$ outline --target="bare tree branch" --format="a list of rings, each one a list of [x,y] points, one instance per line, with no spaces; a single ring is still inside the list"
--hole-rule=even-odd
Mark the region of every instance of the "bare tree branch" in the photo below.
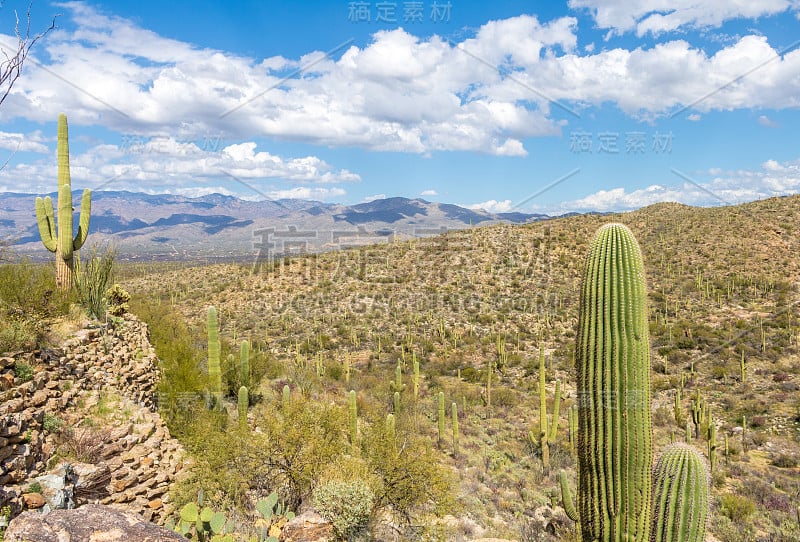
[[[13,86],[20,76],[23,65],[33,45],[55,28],[55,23],[58,15],[54,16],[50,26],[43,31],[32,36],[30,35],[32,1],[28,6],[26,17],[27,24],[25,25],[24,36],[20,27],[20,19],[16,10],[14,11],[16,20],[15,31],[17,38],[17,47],[7,52],[4,48],[0,47],[0,52],[5,59],[0,58],[0,106],[10,93]]]

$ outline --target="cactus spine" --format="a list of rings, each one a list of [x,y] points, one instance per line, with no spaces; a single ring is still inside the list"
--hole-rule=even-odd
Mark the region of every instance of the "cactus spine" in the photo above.
[[[578,435],[578,512],[581,518],[583,538],[585,542],[644,542],[649,539],[652,448],[649,335],[643,262],[639,246],[630,230],[622,224],[608,224],[599,229],[592,242],[586,261],[581,295],[576,354],[577,391],[581,406]]]
[[[245,429],[247,428],[247,412],[249,403],[249,399],[248,388],[244,386],[241,386],[238,393],[238,417],[240,428]]]
[[[705,538],[706,523],[708,515],[709,485],[709,475],[707,466],[703,458],[693,447],[679,443],[667,447],[655,465],[653,477],[653,529],[651,542],[702,542]]]
[[[73,252],[82,248],[88,234],[91,209],[91,190],[85,189],[82,196],[78,229],[73,238],[73,209],[69,162],[68,127],[66,114],[61,113],[58,118],[57,141],[58,179],[57,204],[58,208],[58,228],[56,228],[52,199],[48,196],[44,198],[36,197],[35,208],[40,237],[45,247],[56,255],[56,283],[61,290],[71,289],[74,266]]]
[[[209,306],[207,314],[208,357],[208,372],[211,396],[215,408],[221,408],[223,396],[222,389],[222,383],[220,363],[220,343],[219,339],[217,315],[216,310],[214,306]]]
[[[240,385],[246,387],[250,387],[250,374],[249,351],[250,351],[249,342],[246,340],[242,342],[240,349]]]

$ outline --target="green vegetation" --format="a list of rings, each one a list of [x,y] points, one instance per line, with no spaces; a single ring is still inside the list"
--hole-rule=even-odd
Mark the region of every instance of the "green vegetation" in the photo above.
[[[374,496],[371,522],[386,518],[406,536],[472,539],[482,536],[534,540],[526,514],[550,503],[562,469],[566,486],[576,485],[575,460],[581,448],[578,409],[582,397],[576,389],[573,359],[582,269],[593,231],[609,219],[624,222],[641,242],[648,307],[637,321],[638,344],[648,332],[652,346],[633,350],[650,356],[651,430],[654,449],[682,438],[688,421],[693,443],[715,461],[711,499],[719,503],[707,530],[721,540],[788,539],[793,521],[800,401],[797,397],[798,359],[800,263],[787,245],[800,221],[796,197],[735,207],[701,210],[668,203],[613,217],[575,217],[519,227],[500,225],[448,233],[440,237],[282,260],[253,273],[250,265],[191,266],[168,264],[126,269],[125,289],[150,299],[150,313],[168,312],[167,328],[177,330],[158,351],[190,351],[179,364],[165,352],[162,408],[173,432],[190,445],[199,472],[177,488],[176,503],[187,503],[203,487],[215,509],[240,510],[252,505],[251,498],[274,491],[292,505],[311,498],[316,488],[346,473],[365,483]],[[217,308],[222,404],[230,413],[209,411],[201,398],[209,387],[206,362],[207,331],[203,306]],[[236,356],[243,338],[250,343],[249,434],[235,428],[236,392],[241,385],[241,358]],[[289,444],[300,439],[313,443],[308,456],[291,469],[262,466],[263,458],[305,453]],[[540,347],[546,351],[547,400],[553,407],[546,424],[536,422],[544,412],[536,380]],[[446,404],[458,404],[458,454],[450,453],[450,427],[437,423],[453,416],[439,416],[439,394]],[[530,446],[530,427],[548,429],[549,467],[542,468],[540,446]],[[722,496],[744,494],[756,510],[742,515],[730,502],[722,513]],[[576,540],[573,526],[555,525],[555,535],[540,529],[540,540]],[[351,437],[348,392],[355,391],[357,439]],[[702,404],[695,427],[691,405],[699,390]],[[439,521],[441,501],[457,520]],[[171,396],[180,390],[191,394],[172,404]],[[768,479],[768,488],[754,494],[759,479]],[[765,224],[786,224],[778,235]],[[742,351],[746,361],[746,379],[740,376]],[[301,404],[314,415],[312,420],[297,410]],[[730,441],[725,454],[715,442]],[[290,437],[281,449],[277,435]],[[550,400],[556,380],[561,392]],[[399,409],[393,408],[395,390],[399,395]],[[619,461],[636,460],[619,453]],[[403,372],[414,380],[402,383]]]

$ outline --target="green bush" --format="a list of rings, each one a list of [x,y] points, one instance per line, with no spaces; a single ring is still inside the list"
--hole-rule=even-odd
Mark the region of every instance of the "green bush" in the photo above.
[[[29,364],[25,362],[15,362],[14,374],[15,372],[15,378],[21,383],[29,381],[33,379],[33,367]]]
[[[347,539],[365,527],[369,520],[372,510],[374,495],[367,483],[359,479],[349,481],[339,480],[329,481],[317,487],[313,492],[312,501],[314,508],[326,519],[332,523],[336,533],[341,539]]]
[[[720,507],[723,514],[733,522],[740,525],[746,523],[751,515],[755,512],[755,503],[746,497],[733,494],[726,494],[721,497]]]
[[[50,266],[33,264],[26,259],[15,263],[0,264],[0,352],[34,349],[42,343],[48,330],[46,319],[67,315],[72,299],[71,293],[59,291],[56,286],[54,269]]]
[[[116,255],[116,250],[112,247],[107,247],[102,251],[95,246],[88,249],[88,255],[84,262],[79,256],[75,261],[75,275],[76,279],[74,283],[80,304],[88,311],[90,315],[100,320],[105,318],[108,305],[106,294],[109,284],[112,280]]]

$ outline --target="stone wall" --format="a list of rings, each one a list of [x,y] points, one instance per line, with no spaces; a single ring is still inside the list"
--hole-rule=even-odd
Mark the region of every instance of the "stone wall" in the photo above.
[[[168,488],[186,466],[183,451],[155,410],[158,376],[158,360],[148,340],[146,324],[127,314],[123,323],[115,328],[81,329],[59,349],[7,354],[0,358],[0,507],[9,506],[14,516],[26,509],[48,506],[73,494],[78,505],[90,502],[107,504],[141,514],[148,520],[162,522],[170,511]],[[106,415],[104,424],[86,424],[87,413]],[[33,368],[33,378],[23,383],[19,377],[27,365]],[[31,492],[31,483],[42,487],[42,492]]]

